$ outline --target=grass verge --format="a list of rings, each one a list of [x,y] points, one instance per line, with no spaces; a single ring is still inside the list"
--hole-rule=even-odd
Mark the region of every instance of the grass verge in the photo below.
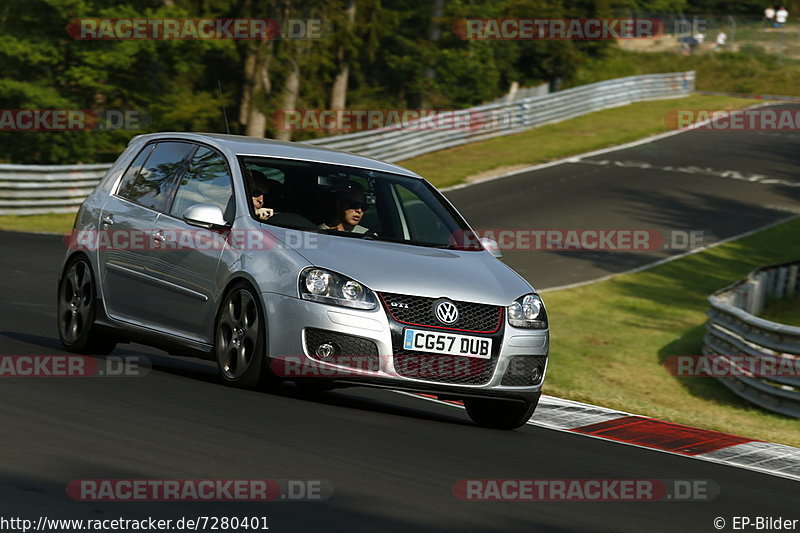
[[[800,326],[800,301],[796,298],[782,298],[775,300],[768,300],[764,310],[760,317],[778,323],[794,326]]]
[[[576,86],[619,77],[652,73],[695,70],[697,74],[696,85],[697,90],[788,95],[797,95],[800,82],[800,60],[788,57],[780,58],[778,54],[770,53],[752,45],[745,45],[740,52],[703,53],[685,56],[671,52],[637,52],[613,49],[601,57],[589,61],[580,67],[567,86]]]
[[[600,111],[558,123],[547,125],[522,133],[500,137],[436,152],[400,162],[400,164],[423,176],[439,188],[461,183],[469,177],[504,168],[509,169],[532,165],[632,141],[645,137],[668,131],[664,118],[669,111],[676,109],[731,109],[747,107],[757,103],[753,100],[716,96],[693,95],[685,98],[646,102]]]
[[[76,214],[74,213],[67,213],[65,214],[27,215],[28,216],[16,215],[8,215],[0,216],[0,230],[63,234],[71,231]]]
[[[671,376],[662,364],[671,355],[700,355],[708,305],[706,297],[714,291],[744,277],[755,267],[800,258],[800,219],[795,219],[744,238],[637,273],[623,275],[587,286],[550,292],[544,295],[552,325],[551,363],[544,392],[551,395],[609,407],[688,425],[741,435],[750,438],[800,446],[800,433],[797,420],[764,411],[739,398],[714,378],[679,378]]]

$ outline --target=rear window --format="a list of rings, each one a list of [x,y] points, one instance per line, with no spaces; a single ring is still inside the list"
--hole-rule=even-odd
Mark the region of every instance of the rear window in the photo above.
[[[129,168],[121,183],[117,194],[122,197],[145,207],[159,211],[164,211],[169,204],[175,184],[175,178],[185,170],[187,160],[197,145],[190,143],[168,141],[146,146]]]

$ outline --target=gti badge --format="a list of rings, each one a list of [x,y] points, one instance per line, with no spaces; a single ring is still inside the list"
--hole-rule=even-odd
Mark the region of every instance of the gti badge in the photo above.
[[[408,309],[409,307],[407,303],[395,302],[391,302],[390,305],[391,307],[404,309]]]
[[[451,325],[457,322],[458,318],[458,309],[451,301],[442,299],[434,303],[434,310],[436,318],[443,324],[447,325]]]

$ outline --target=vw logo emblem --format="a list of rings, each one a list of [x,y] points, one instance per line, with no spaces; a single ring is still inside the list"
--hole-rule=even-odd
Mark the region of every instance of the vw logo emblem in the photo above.
[[[434,309],[436,318],[443,324],[450,325],[454,324],[458,319],[458,310],[454,303],[447,300],[441,300],[436,304]]]

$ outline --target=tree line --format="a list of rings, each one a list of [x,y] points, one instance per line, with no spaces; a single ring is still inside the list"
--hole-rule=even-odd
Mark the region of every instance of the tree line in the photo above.
[[[85,110],[102,115],[110,110],[134,111],[123,129],[110,128],[87,131],[12,132],[0,122],[0,162],[38,164],[87,163],[113,160],[132,135],[152,131],[213,131],[302,141],[319,133],[283,131],[270,120],[276,111],[290,109],[325,109],[464,108],[502,96],[513,83],[524,86],[546,82],[555,87],[572,79],[584,63],[607,53],[612,41],[568,41],[463,40],[453,33],[453,22],[465,18],[606,18],[643,13],[699,13],[732,9],[722,2],[678,0],[125,0],[1,0],[0,9],[0,110],[31,109]],[[68,26],[78,19],[257,19],[321,21],[323,30],[316,38],[294,38],[278,35],[256,40],[214,39],[160,40],[149,39],[87,40],[73,37]],[[738,2],[734,9],[760,14],[764,7],[754,2]]]

